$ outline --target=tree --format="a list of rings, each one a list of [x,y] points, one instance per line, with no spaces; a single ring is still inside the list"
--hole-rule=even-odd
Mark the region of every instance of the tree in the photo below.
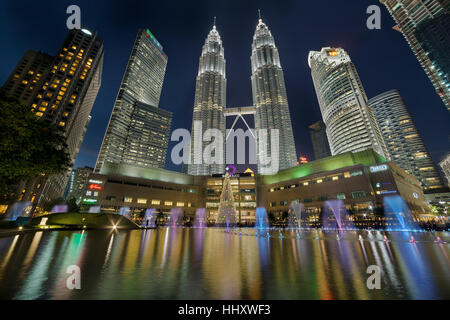
[[[70,157],[67,151],[67,145],[65,141],[64,132],[61,128],[53,124],[48,124],[38,118],[26,105],[21,103],[18,99],[8,96],[0,90],[0,201],[4,203],[9,202],[14,200],[16,188],[20,181],[26,180],[41,175],[48,175],[65,172],[71,164]]]
[[[225,226],[229,227],[230,226],[234,226],[236,223],[236,212],[234,202],[234,197],[231,185],[230,177],[228,173],[226,173],[223,183],[222,193],[221,193],[217,219],[216,224]]]

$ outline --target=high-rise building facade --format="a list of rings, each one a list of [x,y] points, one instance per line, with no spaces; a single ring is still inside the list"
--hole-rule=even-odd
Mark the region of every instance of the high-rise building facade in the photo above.
[[[256,108],[255,119],[255,129],[267,129],[268,142],[270,142],[270,129],[279,130],[279,147],[278,158],[280,170],[296,166],[297,158],[290,114],[285,85],[283,70],[281,66],[278,50],[271,32],[265,23],[259,18],[253,38],[251,60],[251,67],[252,73],[251,77],[253,100],[253,104]],[[268,143],[266,155],[271,156],[271,143]],[[259,143],[257,143],[257,153],[262,152],[259,148]],[[258,168],[262,165],[258,155]]]
[[[366,94],[356,69],[349,56],[342,48],[334,48],[326,47],[318,51],[310,51],[308,60],[323,120],[326,126],[326,130],[332,155],[336,155],[346,152],[359,152],[370,148],[389,160],[389,154],[376,121],[371,110],[368,106]]]
[[[93,168],[85,166],[86,167],[80,167],[72,171],[70,177],[68,185],[68,191],[65,197],[67,199],[75,198],[78,204],[80,203],[83,193],[85,186],[88,182],[89,175],[93,172]]]
[[[402,32],[414,54],[435,88],[436,92],[442,99],[448,110],[450,110],[450,0],[380,0],[386,7],[397,24],[396,29]]]
[[[102,40],[95,34],[86,29],[73,29],[69,33],[55,58],[40,52],[27,51],[17,66],[2,88],[7,94],[17,97],[23,102],[29,105],[31,110],[44,122],[60,126],[64,131],[68,147],[68,152],[73,164],[80,149],[90,118],[90,113],[100,87],[104,53]],[[70,173],[66,174],[53,175],[48,177],[38,177],[25,183],[20,198],[27,201],[31,201],[34,207],[45,202],[62,196]]]
[[[188,173],[192,175],[207,175],[224,173],[224,166],[225,154],[224,141],[220,144],[222,149],[214,152],[221,152],[222,157],[221,163],[205,163],[203,156],[203,152],[210,141],[203,141],[202,137],[202,133],[209,129],[217,129],[222,133],[222,137],[225,137],[225,125],[224,108],[226,108],[226,61],[224,55],[224,49],[221,38],[214,24],[206,39],[200,56],[198,74],[196,80],[196,85],[191,136],[192,134],[190,162],[188,166]],[[195,123],[201,123],[201,128],[195,127]]]
[[[326,127],[324,121],[318,121],[310,126],[309,125],[310,131],[310,135],[313,147],[314,156],[316,160],[330,156],[331,156],[331,152],[326,132]]]
[[[168,59],[161,46],[149,29],[142,29],[138,32],[122,81],[96,163],[95,172],[101,172],[104,163],[121,164],[126,164],[145,167],[154,167],[163,168],[165,164],[172,114],[165,110],[158,108]]]
[[[390,90],[369,99],[368,103],[373,112],[385,141],[392,161],[410,174],[416,177],[421,183],[424,190],[442,188],[443,184],[430,156],[418,132],[402,98],[397,90]]]
[[[447,185],[450,186],[450,153],[448,153],[439,163],[440,166],[447,180]]]

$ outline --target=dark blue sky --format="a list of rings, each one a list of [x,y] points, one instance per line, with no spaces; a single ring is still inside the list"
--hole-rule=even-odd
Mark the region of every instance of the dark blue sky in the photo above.
[[[401,34],[392,29],[394,22],[386,10],[377,0],[329,1],[218,1],[138,1],[134,0],[120,1],[2,1],[0,12],[0,37],[2,41],[0,83],[4,82],[25,51],[29,49],[42,51],[55,55],[66,35],[66,7],[76,3],[81,9],[83,26],[91,30],[95,30],[104,41],[105,51],[102,85],[91,113],[93,117],[75,166],[94,166],[119,86],[138,28],[149,28],[162,45],[169,58],[160,106],[174,113],[172,128],[191,128],[195,81],[201,48],[212,25],[213,16],[217,16],[217,27],[223,40],[227,65],[227,107],[252,105],[250,77],[251,69],[250,65],[251,43],[257,20],[257,9],[261,7],[263,19],[271,30],[275,38],[284,72],[297,152],[312,158],[312,148],[307,127],[321,117],[307,61],[308,52],[326,46],[342,46],[349,54],[357,69],[369,98],[385,91],[395,88],[399,90],[435,162],[439,161],[450,149],[449,139],[450,133],[449,114]],[[370,30],[366,28],[366,8],[372,4],[380,4],[382,16],[381,30]],[[170,146],[166,168],[177,169],[170,161]]]

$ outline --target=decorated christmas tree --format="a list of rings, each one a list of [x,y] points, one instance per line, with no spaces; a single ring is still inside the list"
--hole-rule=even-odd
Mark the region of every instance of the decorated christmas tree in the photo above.
[[[222,226],[231,227],[236,224],[236,212],[234,204],[234,200],[233,193],[231,185],[230,176],[226,172],[223,184],[222,192],[220,198],[219,211],[217,219],[216,224]]]

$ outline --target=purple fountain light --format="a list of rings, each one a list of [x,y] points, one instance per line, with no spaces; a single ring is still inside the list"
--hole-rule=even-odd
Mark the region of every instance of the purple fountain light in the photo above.
[[[207,227],[206,222],[206,209],[204,208],[198,208],[197,210],[196,208],[195,218],[193,226],[195,228],[205,228]]]
[[[56,205],[51,209],[51,213],[64,213],[68,212],[68,205],[62,204],[58,204],[60,205]]]
[[[179,221],[178,221],[181,215],[182,215],[182,211],[181,208],[172,208],[170,211],[170,218],[171,220],[170,225],[172,228],[176,228],[178,225]]]
[[[325,202],[323,210],[323,227],[326,229],[336,229],[341,230],[348,229],[353,229],[353,223],[349,218],[349,214],[347,210],[343,201],[341,200],[329,200]]]

